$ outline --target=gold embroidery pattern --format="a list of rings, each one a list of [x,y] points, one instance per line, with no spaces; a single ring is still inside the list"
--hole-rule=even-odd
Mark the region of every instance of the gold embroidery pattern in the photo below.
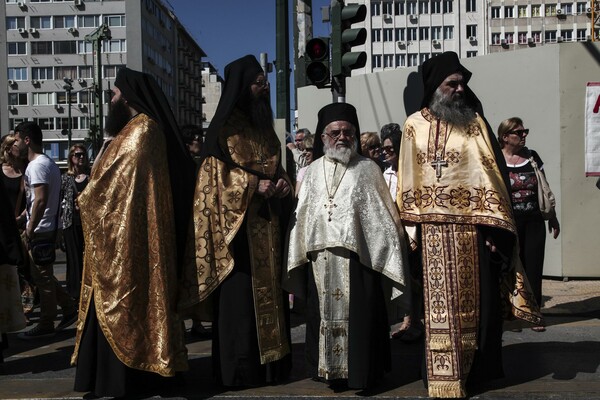
[[[426,163],[427,161],[427,154],[423,152],[419,151],[417,154],[416,159],[418,165],[422,165]]]
[[[466,132],[467,136],[469,137],[473,137],[478,136],[482,134],[481,128],[480,128],[479,124],[470,124],[467,129]]]
[[[481,158],[481,163],[483,166],[485,168],[489,170],[493,170],[496,164],[494,157],[486,155],[483,155]]]
[[[451,165],[455,165],[459,163],[461,159],[460,156],[460,152],[455,149],[451,149],[446,152],[445,158],[447,162]]]
[[[405,139],[410,140],[414,139],[416,133],[414,127],[409,125],[409,126],[406,127],[404,134]]]

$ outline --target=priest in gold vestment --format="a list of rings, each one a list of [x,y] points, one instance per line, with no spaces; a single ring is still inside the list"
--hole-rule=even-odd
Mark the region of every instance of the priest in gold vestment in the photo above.
[[[72,363],[77,364],[75,390],[103,397],[129,396],[142,391],[151,391],[174,380],[165,378],[187,369],[187,353],[184,345],[182,324],[177,315],[177,265],[181,262],[187,224],[189,216],[184,213],[191,208],[194,166],[179,135],[178,129],[164,94],[150,75],[122,68],[117,75],[106,130],[113,139],[97,160],[88,185],[78,198],[86,246],[77,334]]]
[[[225,81],[222,96],[206,137],[196,184],[193,209],[193,233],[188,244],[180,307],[183,312],[196,308],[212,308],[213,346],[212,357],[214,374],[217,382],[226,386],[255,386],[278,382],[286,378],[291,366],[288,298],[281,290],[282,250],[286,219],[286,200],[291,201],[291,184],[281,165],[281,145],[273,128],[273,118],[270,105],[269,84],[255,56],[249,55],[232,62],[225,69]]]
[[[501,259],[509,260],[503,269],[516,267],[515,246],[516,229],[508,189],[506,168],[493,132],[479,111],[481,105],[467,84],[472,74],[461,65],[455,52],[446,52],[425,62],[422,67],[425,95],[421,110],[409,116],[404,125],[402,143],[399,156],[397,201],[402,221],[409,234],[411,248],[421,252],[426,336],[425,343],[426,377],[430,397],[466,397],[468,384],[476,384],[503,376],[501,352],[502,346]],[[533,323],[539,322],[541,315],[527,288],[525,275],[507,271],[520,278],[511,280],[515,295],[511,299],[512,314]]]
[[[353,389],[371,388],[391,367],[391,351],[387,309],[392,296],[397,304],[409,302],[405,237],[398,213],[378,165],[357,153],[359,125],[355,107],[345,103],[333,103],[320,110],[314,148],[316,159],[308,168],[298,195],[298,203],[289,237],[288,272],[284,283],[295,295],[306,299],[306,370],[313,379],[325,381],[333,386],[343,385]],[[404,304],[404,309],[408,311],[409,304]]]

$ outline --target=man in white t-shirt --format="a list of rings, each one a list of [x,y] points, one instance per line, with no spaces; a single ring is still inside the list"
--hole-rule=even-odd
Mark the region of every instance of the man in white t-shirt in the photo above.
[[[34,240],[47,239],[53,240],[56,236],[56,232],[58,228],[58,214],[59,210],[61,181],[59,168],[54,161],[44,154],[42,148],[42,131],[36,123],[29,121],[19,124],[15,129],[16,145],[23,157],[27,157],[29,162],[25,174],[25,186],[27,205],[25,212],[20,218],[26,218],[26,228],[25,233],[28,244]],[[53,273],[53,264],[43,266],[34,264],[30,251],[30,264],[32,277],[39,291],[40,299],[40,317],[37,325],[28,331],[18,335],[23,339],[32,339],[51,336],[58,330],[62,330],[72,324],[77,319],[77,305],[75,301],[58,282]],[[63,316],[58,326],[54,328],[54,320],[57,315],[57,304],[62,308]]]

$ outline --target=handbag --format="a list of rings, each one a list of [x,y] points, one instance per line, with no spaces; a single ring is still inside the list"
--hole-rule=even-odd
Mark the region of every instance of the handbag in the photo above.
[[[555,209],[555,205],[556,203],[554,194],[551,190],[544,173],[539,169],[537,164],[532,155],[529,160],[535,172],[538,184],[538,201],[541,213],[544,219],[547,220],[554,218],[556,214]]]
[[[36,265],[45,266],[52,264],[56,258],[56,253],[55,238],[50,239],[40,239],[30,242],[30,246],[31,254],[33,260]]]

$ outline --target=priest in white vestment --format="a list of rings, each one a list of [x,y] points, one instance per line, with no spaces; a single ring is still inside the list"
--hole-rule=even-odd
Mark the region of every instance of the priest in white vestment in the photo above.
[[[359,128],[356,109],[350,104],[336,103],[325,106],[320,112],[314,146],[315,158],[325,153],[310,165],[304,177],[289,237],[288,272],[284,285],[297,296],[306,298],[307,312],[306,354],[308,372],[313,379],[322,380],[335,385],[342,384],[354,389],[370,388],[391,367],[389,329],[386,307],[390,306],[390,300],[409,306],[405,236],[398,213],[378,165],[357,153]]]

